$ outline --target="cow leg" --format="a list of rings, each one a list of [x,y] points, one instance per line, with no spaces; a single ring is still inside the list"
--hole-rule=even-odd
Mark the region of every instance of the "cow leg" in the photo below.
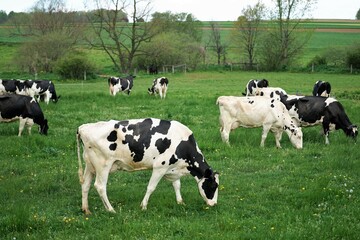
[[[104,167],[99,173],[97,170],[96,175],[96,177],[94,185],[98,192],[105,207],[107,211],[115,213],[115,211],[111,204],[110,203],[107,196],[107,184],[108,178],[112,164],[109,164],[105,166]]]
[[[263,147],[264,147],[264,144],[267,137],[267,135],[270,129],[270,126],[266,125],[263,125],[263,129],[262,134],[260,146]]]
[[[20,118],[19,121],[19,129],[18,136],[20,137],[24,128],[26,124],[26,119],[22,118]]]
[[[94,175],[91,171],[89,166],[87,165],[86,164],[84,175],[84,181],[81,185],[82,189],[82,211],[86,212],[84,213],[87,214],[91,214],[88,203],[88,195],[92,180]]]
[[[146,210],[147,208],[148,201],[151,195],[156,188],[158,183],[165,174],[165,172],[163,172],[157,169],[154,169],[152,173],[152,175],[148,184],[146,193],[142,201],[140,207],[141,205],[142,210]]]
[[[180,190],[181,186],[181,184],[180,179],[178,179],[174,181],[173,180],[172,184],[175,191],[176,196],[176,200],[178,204],[184,204],[181,194]]]
[[[325,144],[329,144],[329,140],[328,138],[330,130],[330,124],[325,120],[324,119],[322,126],[323,124],[323,130],[325,137]]]
[[[276,147],[278,148],[281,148],[280,142],[282,135],[282,131],[278,130],[277,130],[275,131],[274,132],[275,139],[276,143]]]

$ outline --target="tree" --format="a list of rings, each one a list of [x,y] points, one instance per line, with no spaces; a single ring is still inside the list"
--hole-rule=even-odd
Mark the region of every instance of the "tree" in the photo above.
[[[232,36],[236,45],[240,45],[242,49],[247,57],[250,70],[253,69],[255,58],[255,52],[257,44],[259,32],[259,27],[261,20],[265,14],[265,6],[260,2],[259,2],[253,6],[249,6],[242,10],[242,16],[240,16],[234,24],[234,31]]]
[[[8,16],[5,11],[1,10],[0,11],[0,24],[6,22],[8,18]]]
[[[93,0],[96,5],[96,9],[94,13],[94,19],[89,19],[97,41],[90,39],[88,39],[91,46],[103,49],[109,57],[119,73],[128,73],[133,70],[133,64],[135,57],[140,54],[139,49],[142,44],[150,40],[153,36],[152,26],[150,22],[143,21],[149,17],[150,7],[150,0]],[[124,15],[124,13],[129,16],[129,22],[119,21]],[[129,14],[127,13],[127,9],[129,9]]]
[[[32,8],[30,13],[12,13],[10,19],[11,23],[15,26],[15,31],[11,32],[14,34],[19,34],[28,37],[29,41],[23,44],[19,50],[19,53],[22,57],[20,61],[17,56],[16,61],[21,68],[33,73],[41,71],[52,72],[55,64],[65,53],[74,47],[77,42],[82,36],[82,29],[83,23],[76,22],[77,16],[75,12],[69,12],[66,10],[64,0],[38,0]]]
[[[360,20],[360,8],[357,12],[356,17],[357,20]]]
[[[264,44],[261,51],[263,64],[268,70],[278,70],[287,68],[301,51],[311,36],[311,32],[302,29],[299,23],[302,21],[303,17],[311,11],[312,7],[318,0],[273,0],[275,3],[275,7],[272,13],[272,26],[269,27],[270,31],[268,31],[266,38],[262,41]]]
[[[202,39],[201,22],[196,19],[192,14],[186,13],[180,13],[174,14],[169,11],[163,13],[155,12],[152,16],[152,22],[154,26],[154,30],[159,33],[166,32],[175,32],[187,34],[189,38],[193,39],[198,42],[201,42]]]
[[[226,46],[222,41],[219,27],[218,26],[215,22],[211,22],[210,24],[211,32],[210,30],[209,43],[207,47],[207,48],[210,47],[216,53],[217,59],[217,64],[220,65],[221,63],[221,58],[222,56],[225,60],[226,54]]]

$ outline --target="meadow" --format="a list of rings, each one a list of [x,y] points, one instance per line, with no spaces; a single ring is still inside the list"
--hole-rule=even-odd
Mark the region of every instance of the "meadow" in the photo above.
[[[0,239],[357,239],[360,227],[360,169],[358,145],[340,130],[330,133],[330,145],[325,145],[320,126],[304,128],[304,147],[301,151],[293,148],[285,134],[282,140],[282,149],[276,149],[273,134],[269,134],[264,148],[259,148],[261,129],[237,129],[230,134],[231,147],[221,142],[219,130],[219,112],[215,102],[219,95],[241,95],[248,80],[252,78],[267,78],[271,86],[283,87],[288,93],[310,95],[314,82],[321,79],[332,83],[332,95],[342,103],[351,121],[360,125],[360,83],[358,75],[249,72],[215,72],[209,72],[166,75],[170,81],[168,94],[165,100],[146,94],[154,76],[139,74],[135,79],[133,92],[129,95],[110,96],[105,78],[87,81],[55,81],[56,91],[62,97],[57,104],[40,104],[49,123],[49,132],[47,136],[39,135],[34,125],[31,137],[25,131],[22,137],[17,137],[18,123],[0,124],[0,143],[1,147],[0,168]],[[93,185],[90,190],[89,202],[92,215],[86,216],[81,212],[81,189],[77,173],[78,167],[75,136],[77,127],[82,124],[101,120],[151,117],[178,120],[192,129],[199,146],[211,167],[220,173],[220,185],[218,205],[208,208],[200,196],[194,179],[190,176],[182,178],[182,194],[186,205],[177,205],[171,183],[162,179],[150,199],[147,212],[141,210],[140,203],[145,193],[151,171],[141,171],[133,173],[117,172],[110,175],[108,185],[108,196],[117,214],[107,213]]]

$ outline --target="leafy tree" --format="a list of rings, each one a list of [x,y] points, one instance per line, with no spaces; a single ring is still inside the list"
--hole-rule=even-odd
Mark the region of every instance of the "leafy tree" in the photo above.
[[[150,5],[150,1],[146,0],[115,0],[109,1],[93,0],[96,6],[96,10],[93,14],[94,19],[89,19],[96,39],[87,39],[91,46],[103,49],[109,57],[119,73],[128,73],[133,70],[134,59],[140,54],[139,49],[142,44],[148,41],[153,37],[152,24],[143,20],[149,18]],[[130,23],[122,21],[118,21],[120,16],[124,14],[130,5],[131,10],[129,14]]]
[[[187,64],[187,67],[191,68],[195,68],[200,61],[203,56],[203,50],[200,44],[194,40],[188,39],[187,41],[183,41],[189,37],[183,33],[172,32],[166,33],[164,32],[154,37],[151,42],[144,44],[140,50],[144,53],[138,59],[137,63],[140,67],[145,69],[150,66],[154,68],[158,69],[165,65]]]
[[[163,13],[155,12],[152,16],[152,22],[154,26],[154,30],[161,33],[164,32],[174,32],[183,33],[189,36],[186,37],[193,39],[199,43],[202,39],[202,31],[200,30],[201,22],[196,19],[192,14],[186,13],[180,13],[174,14],[169,11]]]
[[[357,44],[352,45],[349,49],[346,56],[346,62],[348,66],[352,66],[352,68],[359,69],[360,69],[360,43],[355,43]]]
[[[356,17],[357,20],[360,20],[360,8],[357,12]]]
[[[10,21],[14,25],[16,30],[13,34],[18,34],[27,36],[30,40],[23,44],[19,51],[22,57],[21,60],[16,59],[16,61],[22,69],[26,69],[31,72],[36,72],[41,71],[52,72],[56,61],[60,58],[68,51],[73,48],[82,35],[82,23],[76,22],[76,12],[68,12],[65,8],[65,4],[64,0],[38,0],[33,7],[30,13],[22,13],[18,14],[12,13]]]
[[[0,11],[0,24],[6,22],[8,18],[8,16],[5,11],[1,10]]]
[[[253,6],[249,6],[242,10],[242,16],[240,16],[234,24],[234,28],[232,36],[235,44],[241,46],[240,50],[244,51],[247,57],[250,69],[253,69],[253,65],[255,60],[256,49],[258,41],[258,37],[260,33],[259,28],[260,23],[262,18],[264,18],[265,12],[266,10],[264,5],[260,1]]]

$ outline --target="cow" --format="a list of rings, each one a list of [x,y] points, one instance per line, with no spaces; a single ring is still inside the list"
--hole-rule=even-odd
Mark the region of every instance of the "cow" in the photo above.
[[[258,88],[264,88],[269,86],[269,84],[268,80],[264,79],[260,80],[252,79],[247,83],[245,90],[245,93],[241,93],[245,96],[248,96],[255,95],[255,90]]]
[[[26,80],[25,83],[27,95],[31,97],[38,97],[39,99],[43,99],[46,104],[48,104],[51,99],[55,104],[58,100],[59,100],[60,96],[57,96],[54,84],[52,81],[46,80]]]
[[[222,141],[229,144],[229,135],[231,131],[239,127],[253,128],[258,127],[263,127],[262,136],[260,146],[264,147],[265,140],[270,129],[274,133],[277,147],[281,148],[280,142],[282,133],[285,129],[293,146],[298,149],[301,149],[303,144],[303,136],[301,128],[298,128],[291,119],[287,110],[283,104],[278,99],[258,96],[243,97],[229,96],[221,96],[217,99],[216,104],[219,105],[220,115],[220,119],[219,117],[221,127],[220,130]]]
[[[253,92],[255,96],[262,96],[269,97],[274,96],[276,95],[272,95],[276,92],[284,94],[287,94],[285,90],[281,88],[277,87],[267,87],[265,88],[258,88]],[[279,96],[278,99],[280,99]]]
[[[312,126],[322,124],[323,130],[325,137],[325,144],[329,144],[329,140],[328,137],[331,130],[336,129],[342,129],[346,135],[355,139],[357,138],[358,132],[357,126],[352,124],[347,115],[341,103],[334,98],[330,97],[312,96],[304,96],[286,95],[280,94],[281,101],[286,107],[289,111],[290,116],[292,117],[295,122],[297,126]]]
[[[42,134],[47,135],[48,129],[48,121],[44,117],[43,113],[38,102],[33,98],[28,96],[13,94],[0,95],[0,122],[11,122],[19,119],[20,123],[18,136],[21,136],[23,130],[26,125],[28,128],[28,133],[31,134],[31,128],[34,123],[39,124],[39,133]]]
[[[153,80],[153,84],[152,84],[151,88],[148,88],[148,93],[151,95],[155,94],[153,95],[159,94],[161,99],[165,99],[167,91],[169,81],[168,78],[164,77],[160,77]]]
[[[135,76],[130,75],[126,77],[111,77],[108,79],[108,83],[110,92],[110,95],[116,96],[117,93],[121,91],[122,92],[127,92],[127,93],[129,96],[133,86],[133,81],[135,77]]]
[[[25,82],[24,80],[10,79],[12,80],[1,80],[0,78],[0,95],[6,94],[9,93],[13,93],[21,95],[27,95],[26,89]]]
[[[195,140],[193,133],[189,128],[178,122],[173,120],[165,120],[150,118],[145,119],[113,120],[84,124],[79,127],[77,133],[77,145],[79,169],[79,177],[82,188],[82,209],[86,214],[90,214],[88,202],[88,193],[94,174],[96,177],[94,185],[98,192],[102,200],[107,211],[115,212],[108,199],[106,189],[107,182],[109,173],[117,170],[132,171],[152,169],[152,175],[148,184],[146,193],[140,205],[143,210],[147,209],[148,201],[150,196],[156,188],[159,181],[164,177],[172,182],[178,204],[182,204],[183,200],[180,191],[180,178],[185,175],[192,175],[197,182],[200,193],[206,203],[210,206],[217,204],[219,180],[219,174],[213,171],[206,161]],[[82,168],[81,145],[83,146],[83,159],[85,162],[85,172]]]
[[[329,82],[323,81],[317,81],[314,86],[313,89],[313,96],[318,96],[329,97],[330,95],[331,90],[331,86]]]

